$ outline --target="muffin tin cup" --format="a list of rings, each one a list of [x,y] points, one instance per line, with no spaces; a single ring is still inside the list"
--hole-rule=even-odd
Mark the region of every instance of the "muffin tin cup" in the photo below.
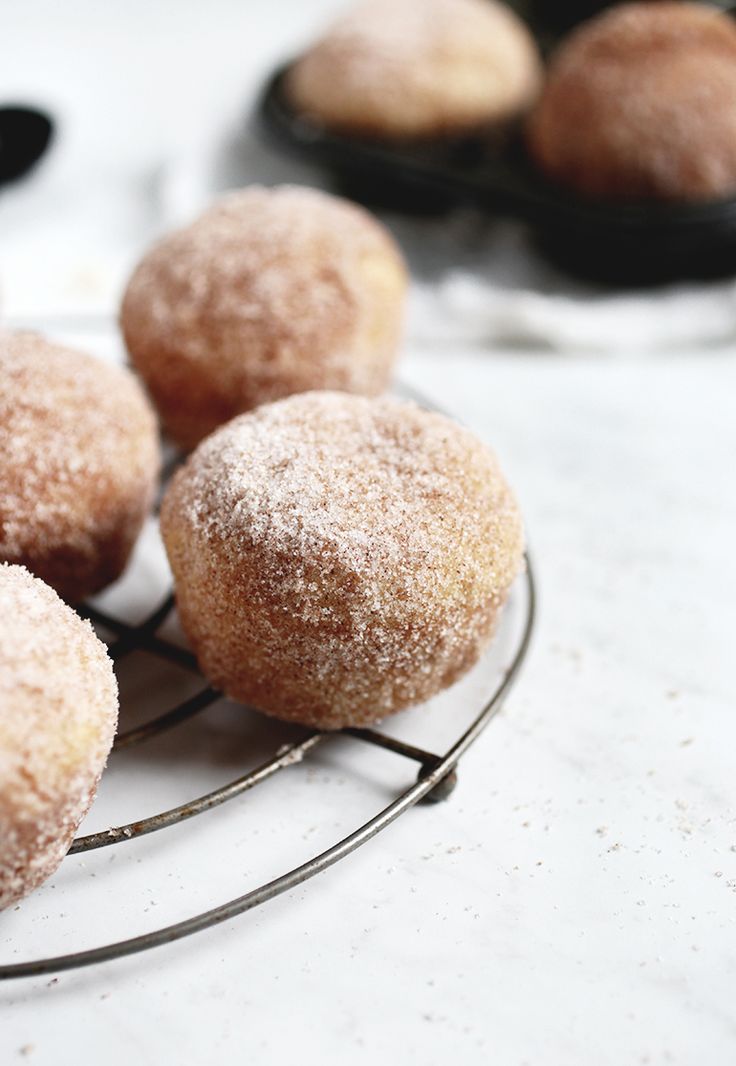
[[[414,143],[363,138],[337,133],[306,119],[291,106],[284,89],[287,64],[269,78],[256,108],[260,129],[276,145],[328,170],[341,192],[370,206],[408,213],[438,214],[460,205],[472,206],[496,216],[516,219],[528,225],[534,240],[547,256],[567,271],[591,280],[615,284],[655,284],[683,279],[717,277],[736,272],[736,199],[698,203],[618,203],[583,199],[547,180],[527,157],[520,127],[505,132]]]
[[[551,33],[567,32],[578,23],[594,17],[613,5],[613,0],[566,0],[562,2],[551,0],[518,0],[510,5],[535,28],[540,27]],[[711,6],[715,6],[727,11],[733,11],[733,4],[721,0],[706,0]]]

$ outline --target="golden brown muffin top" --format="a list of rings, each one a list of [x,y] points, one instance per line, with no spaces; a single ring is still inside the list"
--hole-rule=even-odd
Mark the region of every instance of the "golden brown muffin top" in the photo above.
[[[244,371],[241,360],[233,359],[229,348],[252,342],[252,334],[257,334],[264,364],[274,362],[273,348],[278,345],[280,373],[288,370],[283,361],[300,361],[315,349],[331,355],[348,342],[359,325],[367,297],[362,261],[378,257],[387,258],[402,275],[405,270],[401,254],[385,227],[359,206],[314,189],[289,185],[270,188],[254,185],[223,196],[192,224],[163,238],[144,257],[134,273],[125,295],[122,313],[126,336],[134,333],[136,342],[159,338],[162,348],[174,347],[191,362],[204,363],[223,375],[253,372],[252,362]]]
[[[48,585],[31,575],[24,567],[4,564],[0,566],[0,825],[22,795],[24,804],[55,819],[67,792],[77,794],[82,781],[89,790],[105,760],[117,725],[117,685],[107,650],[88,622],[80,618]],[[59,806],[50,803],[58,790]]]
[[[502,599],[520,567],[524,541],[518,507],[493,455],[474,435],[446,417],[391,398],[370,399],[329,391],[296,395],[237,418],[203,442],[175,478],[165,499],[161,517],[164,534],[183,520],[195,539],[210,543],[228,570],[255,548],[259,562],[258,583],[265,599],[290,600],[294,614],[309,624],[313,611],[328,611],[331,583],[356,626],[382,626],[382,612],[392,616],[392,634],[403,609],[408,617],[435,604],[450,617],[454,608]],[[346,605],[343,594],[352,587],[355,599]],[[314,585],[315,574],[325,575],[321,589]]]
[[[82,549],[100,515],[90,501],[97,499],[100,504],[120,479],[148,486],[159,463],[155,417],[140,385],[130,371],[49,341],[34,333],[0,333],[0,557],[13,562],[29,550],[39,553],[61,539],[72,548],[76,537]]]
[[[445,133],[458,133],[521,113],[532,103],[541,83],[541,64],[536,46],[526,26],[506,4],[492,0],[374,0],[358,3],[339,15],[323,36],[295,62],[287,78],[287,90],[295,106],[332,128],[390,137],[432,136]]]

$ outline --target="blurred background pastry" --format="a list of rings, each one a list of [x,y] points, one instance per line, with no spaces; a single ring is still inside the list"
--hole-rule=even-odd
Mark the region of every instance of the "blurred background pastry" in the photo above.
[[[664,1],[618,5],[578,28],[562,44],[552,60],[546,87],[528,123],[528,146],[533,159],[549,177],[583,196],[622,200],[700,201],[727,197],[736,193],[736,25],[730,17],[709,5]]]
[[[338,18],[325,34],[295,62],[288,72],[285,88],[292,105],[314,121],[344,133],[389,138],[426,138],[466,134],[516,117],[526,111],[536,97],[542,77],[538,48],[522,20],[500,0],[378,0],[357,5]]]
[[[147,253],[133,274],[122,302],[121,324],[130,356],[146,383],[172,440],[189,448],[224,421],[259,404],[304,390],[330,388],[371,395],[382,392],[389,382],[401,333],[407,278],[402,255],[386,229],[359,206],[312,189],[288,186],[269,189],[253,186],[223,197],[193,224],[164,238]]]

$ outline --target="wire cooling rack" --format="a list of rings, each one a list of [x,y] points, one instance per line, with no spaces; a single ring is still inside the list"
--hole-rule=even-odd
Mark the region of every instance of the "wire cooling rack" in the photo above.
[[[512,605],[518,609],[521,596],[521,621],[504,669],[499,670],[483,696],[468,726],[439,754],[377,729],[351,728],[334,733],[307,731],[293,742],[277,745],[270,756],[253,769],[193,799],[134,821],[76,838],[68,854],[72,856],[116,846],[176,826],[231,801],[308,758],[318,748],[328,746],[337,738],[391,752],[418,766],[415,783],[347,835],[301,864],[245,893],[175,923],[94,948],[27,961],[0,965],[0,980],[45,975],[113,960],[184,938],[242,914],[320,873],[372,838],[420,801],[440,801],[449,797],[457,781],[457,762],[496,714],[523,664],[531,638],[535,614],[535,584],[531,560],[527,553],[525,573],[512,592]],[[89,605],[78,608],[108,641],[109,653],[116,664],[140,652],[160,663],[202,680],[197,692],[144,722],[117,735],[113,750],[114,759],[204,714],[224,698],[204,681],[193,653],[165,635],[176,612],[172,592],[136,625],[122,619],[113,612]],[[134,709],[121,700],[121,721]]]

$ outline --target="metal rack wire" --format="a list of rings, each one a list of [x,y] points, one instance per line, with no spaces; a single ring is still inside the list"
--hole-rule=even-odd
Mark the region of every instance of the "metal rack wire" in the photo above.
[[[18,963],[0,964],[0,981],[46,975],[117,959],[183,938],[233,918],[297,886],[351,853],[420,801],[446,800],[456,785],[458,761],[499,710],[526,657],[534,626],[536,598],[533,565],[527,552],[524,580],[524,619],[509,664],[467,729],[442,753],[434,753],[374,729],[352,728],[330,733],[311,730],[293,742],[278,747],[268,759],[249,772],[187,802],[139,820],[76,838],[69,851],[70,856],[116,845],[175,826],[242,795],[292,765],[335,737],[348,737],[359,743],[385,749],[419,765],[416,782],[354,831],[300,865],[246,893],[186,919],[146,933],[86,950]],[[160,634],[175,609],[173,592],[140,623],[134,625],[88,604],[77,610],[108,636],[108,651],[115,663],[140,651],[202,678],[194,654]],[[197,692],[144,723],[119,734],[112,750],[116,754],[151,740],[204,713],[224,697],[202,679],[203,685]],[[164,477],[164,484],[177,460],[175,456]]]
[[[77,838],[70,849],[70,855],[115,845],[175,825],[235,798],[300,760],[334,736],[344,736],[391,751],[419,765],[417,782],[353,832],[304,863],[253,890],[185,920],[148,933],[89,950],[13,964],[0,965],[0,980],[39,976],[108,961],[174,941],[230,919],[293,888],[322,871],[362,845],[421,800],[443,800],[449,796],[456,783],[458,760],[494,717],[521,668],[531,640],[535,614],[535,584],[531,560],[527,554],[524,625],[509,666],[471,724],[444,753],[435,754],[372,729],[346,729],[336,734],[310,731],[297,741],[281,747],[266,761],[248,773],[186,803],[135,822]],[[115,635],[108,648],[115,662],[138,650],[199,673],[193,654],[158,635],[175,606],[171,595],[137,627],[88,606],[79,611],[97,625]],[[208,685],[199,692],[142,725],[118,735],[113,751],[127,750],[179,725],[215,704],[222,696]]]
[[[0,980],[39,976],[108,961],[168,943],[228,920],[296,886],[324,870],[372,838],[420,800],[442,800],[448,797],[455,785],[457,761],[490,722],[518,674],[530,645],[535,613],[535,588],[532,562],[527,555],[524,625],[510,664],[473,722],[457,740],[441,754],[432,753],[372,729],[346,729],[337,734],[308,731],[302,739],[279,748],[272,757],[250,772],[184,804],[135,822],[77,838],[70,849],[70,855],[111,846],[175,825],[233,799],[307,756],[312,750],[336,736],[348,736],[360,742],[387,749],[420,765],[416,783],[356,830],[301,865],[247,893],[187,919],[141,935],[85,951],[0,966]],[[161,637],[158,632],[175,607],[172,595],[137,627],[88,606],[80,612],[102,628],[116,635],[108,647],[115,662],[136,651],[143,651],[198,673],[197,663],[192,653]],[[142,725],[118,735],[113,751],[119,752],[154,738],[206,710],[221,698],[218,692],[206,685],[199,692]]]

